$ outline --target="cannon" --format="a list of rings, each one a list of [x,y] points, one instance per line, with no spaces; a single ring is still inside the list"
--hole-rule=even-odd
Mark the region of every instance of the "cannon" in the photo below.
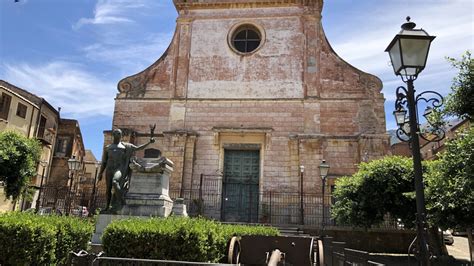
[[[276,236],[243,236],[239,237],[235,236],[228,242],[227,249],[227,262],[231,264],[256,265],[270,265],[274,266],[279,265],[296,265],[300,266],[307,265],[314,265],[315,261],[314,250],[315,240],[311,237]]]

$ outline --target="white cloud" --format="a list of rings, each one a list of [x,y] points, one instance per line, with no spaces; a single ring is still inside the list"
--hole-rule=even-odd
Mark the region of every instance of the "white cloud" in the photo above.
[[[73,27],[74,29],[78,29],[84,25],[88,24],[97,25],[110,24],[131,23],[135,21],[130,18],[130,14],[133,14],[147,6],[149,1],[143,0],[99,0],[96,5],[94,11],[94,16],[91,18],[81,18]]]
[[[13,84],[44,98],[53,106],[62,108],[62,114],[76,119],[100,116],[105,116],[110,117],[113,113],[114,95],[116,84],[107,80],[98,78],[95,73],[91,73],[87,71],[80,65],[63,61],[54,61],[46,64],[37,65],[33,65],[25,63],[13,64],[4,64],[2,67],[2,77]]]
[[[403,0],[379,1],[373,0],[367,2],[374,2],[370,9],[364,10],[359,9],[349,10],[344,14],[344,24],[337,20],[339,14],[331,13],[331,8],[336,7],[333,12],[341,12],[340,5],[344,3],[351,4],[349,0],[326,2],[327,13],[323,20],[323,25],[328,24],[332,27],[325,27],[326,33],[333,48],[342,58],[354,66],[368,72],[376,75],[382,79],[384,87],[385,106],[387,121],[387,128],[396,128],[392,113],[396,96],[395,91],[397,87],[405,85],[393,72],[388,54],[384,51],[389,43],[398,32],[406,16],[410,15],[413,22],[417,23],[417,28],[423,28],[431,35],[438,36],[432,43],[426,68],[414,84],[417,94],[427,90],[437,91],[443,95],[449,94],[452,79],[457,73],[446,60],[446,56],[457,58],[466,50],[473,49],[474,37],[473,27],[474,23],[474,16],[472,12],[474,4],[471,0],[427,0],[413,1]]]
[[[97,61],[107,62],[121,67],[126,71],[136,71],[146,67],[151,63],[150,60],[155,60],[159,58],[166,49],[170,43],[172,33],[157,33],[137,42],[131,40],[123,41],[115,44],[113,43],[98,42],[94,44],[85,47],[83,50],[87,58]]]
[[[472,49],[474,36],[473,25],[473,2],[469,0],[440,0],[436,1],[411,1],[407,6],[407,1],[387,1],[386,5],[380,5],[369,13],[361,13],[357,16],[348,18],[348,24],[353,26],[338,29],[337,35],[329,38],[335,51],[343,58],[355,66],[372,73],[380,75],[391,71],[388,54],[384,52],[388,44],[400,29],[398,25],[403,23],[404,16],[410,13],[414,22],[418,24],[417,28],[425,28],[429,34],[438,36],[433,42],[429,57],[428,66],[433,68],[437,65],[447,65],[444,56],[459,57],[466,49]],[[351,25],[350,20],[356,23]]]

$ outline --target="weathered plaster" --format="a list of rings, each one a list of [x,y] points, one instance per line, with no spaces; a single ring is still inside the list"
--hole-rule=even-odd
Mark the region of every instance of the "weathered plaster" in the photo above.
[[[157,124],[157,131],[166,132],[154,145],[160,149],[175,162],[176,169],[171,179],[171,187],[189,189],[199,178],[200,174],[218,174],[222,167],[222,153],[219,129],[225,129],[229,142],[245,143],[251,140],[258,130],[262,131],[260,143],[264,151],[261,155],[261,191],[299,191],[299,165],[306,165],[304,187],[310,192],[321,183],[318,166],[323,158],[331,164],[330,176],[334,177],[353,174],[361,161],[377,158],[387,154],[388,138],[385,134],[385,116],[383,106],[382,83],[377,77],[363,72],[348,64],[334,52],[324,34],[321,24],[322,0],[213,0],[187,1],[175,0],[179,13],[175,35],[166,53],[154,64],[142,72],[124,79],[119,84],[119,94],[116,101],[113,127],[131,128],[140,134],[148,132],[148,124]],[[236,54],[228,45],[228,33],[238,23],[249,23],[260,27],[265,31],[263,44],[259,50],[249,55]]]

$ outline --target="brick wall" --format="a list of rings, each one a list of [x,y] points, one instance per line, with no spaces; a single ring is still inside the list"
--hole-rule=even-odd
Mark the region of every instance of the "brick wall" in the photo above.
[[[304,191],[319,193],[321,182],[318,166],[323,158],[331,165],[330,177],[349,175],[356,171],[358,163],[383,156],[388,153],[388,137],[385,133],[384,99],[381,93],[382,84],[378,78],[350,66],[333,51],[323,32],[319,7],[315,1],[310,4],[297,1],[293,3],[277,3],[257,4],[253,9],[249,6],[220,4],[207,8],[190,8],[189,12],[181,12],[177,22],[175,35],[168,50],[161,58],[141,73],[123,79],[119,84],[119,92],[115,104],[113,127],[131,129],[138,137],[133,140],[137,145],[146,142],[150,124],[156,124],[159,135],[156,142],[149,147],[157,148],[176,164],[171,180],[171,189],[188,189],[199,181],[200,174],[222,175],[225,145],[230,143],[253,144],[260,146],[260,191],[300,191],[299,165],[305,165]],[[262,47],[253,54],[244,56],[234,53],[227,43],[229,31],[240,23],[248,23],[264,29],[265,38]],[[106,137],[106,144],[110,143],[110,136]]]

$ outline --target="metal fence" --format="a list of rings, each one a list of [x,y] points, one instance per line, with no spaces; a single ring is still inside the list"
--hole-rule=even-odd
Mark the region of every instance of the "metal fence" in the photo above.
[[[325,237],[322,239],[323,245],[323,256],[322,263],[319,265],[326,266],[351,265],[364,266],[384,266],[385,264],[373,261],[370,254],[368,252],[364,251],[346,248],[346,242],[341,242],[333,241],[333,237]]]
[[[278,225],[309,225],[322,226],[324,217],[324,225],[329,226],[335,225],[335,221],[330,218],[330,211],[333,199],[331,195],[326,195],[323,202],[323,198],[321,194],[314,193],[259,191],[256,189],[254,184],[231,184],[223,182],[222,176],[208,175],[201,175],[199,181],[191,185],[191,189],[170,189],[170,197],[173,199],[179,197],[184,198],[188,211],[191,216],[202,216],[224,221],[250,223],[262,223]],[[233,200],[236,206],[229,206],[229,202]],[[240,215],[229,215],[230,211]]]
[[[54,186],[45,186],[41,188],[41,197],[39,203],[39,212],[62,214],[71,214],[81,216],[90,213],[94,213],[96,208],[105,208],[106,202],[105,189],[96,189],[95,192],[90,188],[77,191],[71,190],[71,187],[62,186],[58,187]],[[83,207],[87,207],[87,212],[83,211]]]
[[[317,227],[328,226],[338,226],[331,217],[331,208],[334,202],[332,195],[325,195],[324,200],[321,194],[313,193],[262,191],[256,190],[250,186],[241,185],[230,194],[221,176],[209,175],[200,175],[199,180],[192,184],[190,189],[170,189],[169,194],[172,199],[183,198],[190,216],[202,216],[223,221],[249,223],[262,223],[276,225],[309,225]],[[84,190],[76,192],[70,191],[68,187],[43,187],[40,207],[50,209],[59,213],[70,213],[84,205],[92,215],[98,208],[102,209],[106,207],[106,192],[104,187],[96,188],[94,194],[92,189]],[[388,220],[380,227],[389,228],[397,228],[397,222]],[[317,187],[312,191],[321,191]],[[233,200],[233,205],[228,203]]]

